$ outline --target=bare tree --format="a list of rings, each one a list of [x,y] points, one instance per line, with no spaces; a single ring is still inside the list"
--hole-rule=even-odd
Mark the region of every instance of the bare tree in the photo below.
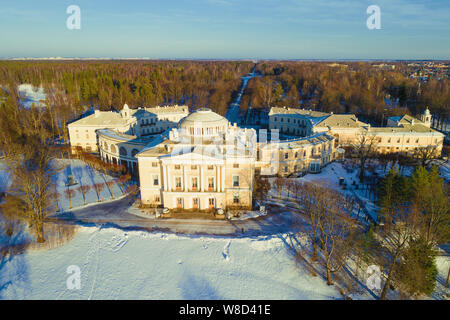
[[[53,180],[56,174],[62,169],[52,161],[52,150],[49,146],[40,144],[39,140],[34,139],[30,137],[28,143],[22,149],[20,153],[13,154],[9,154],[6,162],[13,181],[8,191],[8,198],[14,199],[17,205],[16,216],[28,221],[30,227],[34,228],[37,242],[45,242],[43,225],[44,220],[48,213],[54,210],[56,202],[57,195]]]
[[[81,194],[83,198],[84,204],[85,206],[87,203],[87,197],[86,197],[88,192],[90,191],[91,187],[88,185],[80,185],[77,189],[77,191]]]
[[[112,180],[108,180],[107,182],[106,180],[106,186],[107,186],[109,191],[110,191],[112,199],[116,198],[114,196],[113,188],[115,184],[116,183]]]
[[[439,156],[438,153],[438,149],[436,145],[428,145],[430,146],[422,147],[418,147],[414,152],[413,156],[420,161],[420,165],[424,167],[427,167],[431,160],[434,159]]]
[[[69,201],[69,208],[72,209],[72,203],[71,201],[72,199],[76,194],[75,190],[68,188],[64,191],[65,196]]]
[[[313,247],[312,258],[313,261],[316,261],[318,256],[318,238],[320,219],[321,221],[326,206],[325,199],[325,194],[326,190],[322,186],[311,183],[305,183],[300,187],[301,189],[300,203],[303,207],[303,211],[305,215],[308,225],[302,228],[309,237]]]
[[[101,193],[105,187],[105,183],[103,182],[99,182],[101,183],[97,183],[93,185],[93,187],[95,190],[97,194],[98,200],[98,202],[101,202]]]
[[[326,269],[327,284],[332,286],[333,282],[332,274],[340,270],[345,264],[350,252],[350,248],[347,244],[348,236],[355,226],[353,219],[350,217],[341,205],[344,201],[340,199],[342,196],[331,193],[330,190],[324,194],[326,206],[324,212],[318,224],[320,244],[322,249],[322,263]]]
[[[417,217],[410,213],[410,209],[406,206],[399,206],[394,210],[393,215],[392,223],[388,221],[383,227],[381,235],[382,239],[382,244],[387,254],[379,256],[386,266],[386,279],[380,297],[381,301],[385,299],[399,261],[402,257],[409,242],[415,234],[415,232],[418,221]]]
[[[360,172],[359,177],[360,182],[364,182],[366,165],[367,160],[371,158],[374,154],[376,150],[377,137],[371,134],[370,129],[364,129],[359,133],[355,143],[352,146],[353,150],[356,154],[359,161]]]

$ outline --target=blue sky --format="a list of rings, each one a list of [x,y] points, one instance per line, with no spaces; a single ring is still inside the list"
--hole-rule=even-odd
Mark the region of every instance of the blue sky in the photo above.
[[[212,58],[231,59],[235,58],[276,59],[450,59],[450,0],[239,0],[127,0],[15,0],[0,0],[0,57],[110,57],[114,58],[137,57],[160,58]],[[73,3],[81,8],[81,30],[70,30],[66,28],[67,13],[66,8]],[[381,30],[370,30],[366,27],[367,7],[374,4],[381,8]]]

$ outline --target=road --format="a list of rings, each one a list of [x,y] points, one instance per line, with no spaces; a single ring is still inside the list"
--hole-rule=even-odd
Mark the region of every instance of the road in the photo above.
[[[275,203],[268,205],[268,210],[269,214],[265,216],[246,220],[224,220],[190,219],[163,219],[145,218],[129,213],[130,203],[130,199],[127,197],[122,199],[62,213],[47,218],[47,222],[62,222],[86,226],[114,227],[129,230],[163,231],[188,234],[229,235],[244,237],[248,237],[266,235],[270,235],[292,231],[295,225],[300,221],[298,217],[295,213],[296,208],[286,208]]]
[[[231,103],[227,111],[226,116],[227,119],[231,124],[236,123],[239,125],[241,123],[241,119],[239,117],[240,109],[240,105],[242,97],[249,80],[257,75],[255,73],[256,66],[257,65],[255,65],[251,73],[246,76],[242,76],[242,86],[240,91],[236,99],[233,103]]]

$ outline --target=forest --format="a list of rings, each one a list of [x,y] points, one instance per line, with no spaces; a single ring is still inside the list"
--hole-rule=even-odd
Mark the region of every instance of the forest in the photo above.
[[[446,78],[440,79],[431,79],[426,82],[421,82],[408,76],[415,71],[404,62],[391,63],[396,67],[388,70],[374,67],[373,63],[365,62],[347,62],[343,64],[323,62],[267,61],[257,63],[256,72],[262,76],[253,78],[249,82],[242,100],[241,109],[246,110],[250,107],[255,108],[265,108],[275,106],[281,106],[300,107],[319,111],[339,113],[353,113],[366,120],[379,125],[385,124],[386,117],[395,115],[406,114],[416,115],[422,112],[428,106],[437,121],[441,123],[449,120],[450,100],[450,80]],[[386,104],[386,100],[399,103]]]
[[[42,87],[47,94],[46,106],[49,118],[57,136],[64,136],[64,124],[78,117],[91,106],[103,110],[120,110],[125,103],[133,107],[175,104],[186,104],[194,109],[206,105],[221,114],[225,114],[227,108],[236,95],[241,85],[240,77],[249,73],[253,67],[254,63],[242,61],[80,61],[50,62],[46,61],[0,61],[0,100],[13,109],[18,109],[19,94],[16,88],[21,84],[30,84],[37,88]]]

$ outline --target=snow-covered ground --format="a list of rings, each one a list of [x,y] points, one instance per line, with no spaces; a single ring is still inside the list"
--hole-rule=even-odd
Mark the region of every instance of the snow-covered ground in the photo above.
[[[42,106],[44,105],[42,101],[46,100],[46,93],[45,93],[43,88],[41,87],[38,88],[34,87],[30,84],[22,84],[18,86],[18,90],[20,95],[24,96],[24,100],[22,100],[22,104],[27,108],[30,108],[33,103],[37,106]]]
[[[84,201],[82,193],[77,189],[82,185],[88,185],[92,187],[86,194],[86,205],[99,203],[97,194],[95,190],[92,186],[98,183],[104,183],[108,181],[116,181],[111,176],[105,175],[92,169],[80,160],[68,160],[56,160],[56,165],[61,166],[62,170],[56,175],[54,180],[59,197],[57,201],[58,207],[61,211],[69,210],[70,206],[69,201],[65,194],[65,192],[68,188],[74,191],[75,195],[71,200],[72,204],[72,208],[76,208],[84,206]],[[102,202],[118,198],[124,195],[124,194],[120,186],[115,182],[110,189],[105,185],[104,189],[100,192],[100,198]],[[5,192],[11,182],[10,179],[10,175],[3,160],[0,160],[0,192]],[[77,184],[67,187],[68,175],[72,175]]]
[[[58,201],[58,205],[61,211],[69,210],[69,201],[64,192],[69,188],[75,191],[75,197],[71,199],[72,204],[72,208],[76,208],[84,206],[84,202],[83,195],[77,189],[82,185],[87,185],[91,186],[91,190],[86,193],[86,204],[98,203],[99,201],[96,191],[92,186],[98,183],[104,183],[108,181],[115,181],[112,177],[103,174],[92,169],[80,160],[58,160],[58,165],[62,166],[63,170],[59,172],[56,178],[57,191],[60,196]],[[110,191],[106,185],[100,194],[100,200],[103,201],[112,200],[113,198],[117,198],[123,195],[122,189],[115,182]],[[69,175],[72,175],[77,184],[69,187],[66,186]]]
[[[229,239],[216,237],[182,236],[171,234],[139,232],[125,232],[114,228],[106,229],[81,227],[73,240],[63,246],[44,251],[40,250],[32,250],[15,257],[0,269],[0,299],[7,299],[262,299],[340,299],[341,297],[335,286],[327,286],[322,277],[314,277],[297,265],[285,243],[286,235],[269,237]],[[67,290],[66,280],[70,276],[66,271],[70,265],[79,266],[81,273],[81,289]]]

